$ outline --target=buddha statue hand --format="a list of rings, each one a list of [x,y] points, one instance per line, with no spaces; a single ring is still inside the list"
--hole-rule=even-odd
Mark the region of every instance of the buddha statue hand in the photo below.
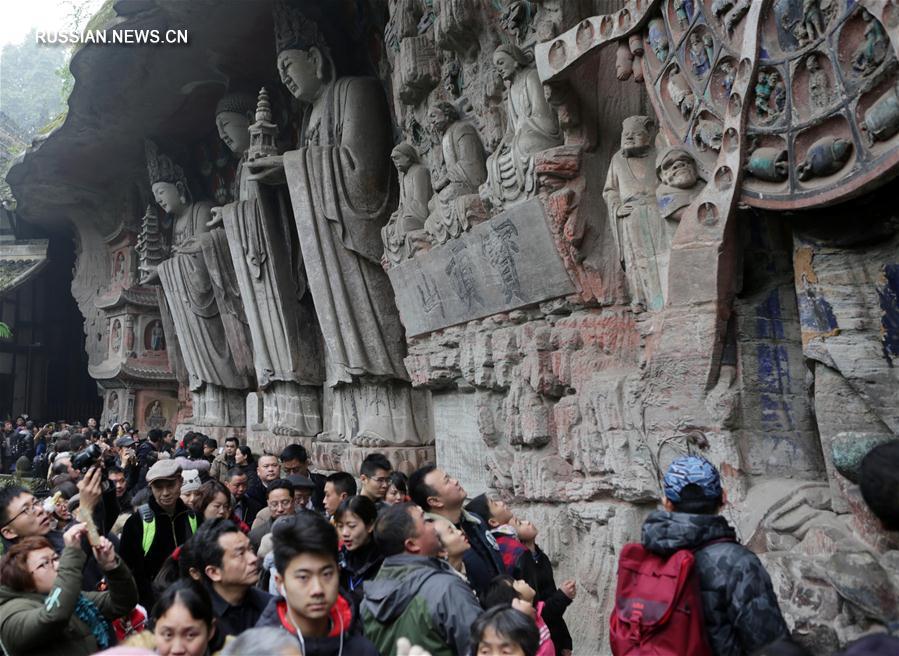
[[[206,223],[206,226],[211,229],[216,227],[222,225],[223,221],[223,208],[220,206],[211,208],[210,212],[212,217],[212,219]]]
[[[273,155],[259,158],[248,163],[251,174],[249,180],[257,181],[262,183],[271,184],[286,184],[286,177],[284,171],[283,157],[279,155]]]

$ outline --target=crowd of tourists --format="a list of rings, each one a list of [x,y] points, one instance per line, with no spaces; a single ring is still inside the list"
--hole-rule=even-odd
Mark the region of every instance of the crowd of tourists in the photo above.
[[[254,452],[234,436],[222,442],[190,431],[177,441],[172,432],[154,429],[143,435],[126,423],[101,430],[94,421],[37,425],[21,416],[3,425],[0,458],[7,485],[0,490],[0,646],[6,655],[159,654],[163,656],[246,655],[316,656],[589,655],[601,653],[598,645],[574,645],[564,614],[579,593],[576,580],[557,581],[552,562],[539,545],[540,528],[491,493],[470,498],[458,481],[433,464],[404,475],[383,453],[369,453],[358,472],[316,472],[304,446],[294,443],[276,453]],[[717,469],[701,456],[689,455],[676,459],[664,473],[662,508],[647,515],[640,543],[621,546],[615,604],[608,623],[612,654],[807,655],[792,639],[762,561],[740,543],[720,510],[727,499]],[[899,529],[899,442],[878,446],[862,462],[862,494],[888,530]],[[845,654],[896,654],[898,641],[881,633],[849,647]]]

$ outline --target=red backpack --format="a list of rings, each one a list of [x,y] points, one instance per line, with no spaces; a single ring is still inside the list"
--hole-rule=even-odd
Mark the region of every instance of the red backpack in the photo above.
[[[703,616],[699,580],[694,569],[694,553],[688,549],[679,550],[667,558],[658,555],[635,543],[624,546],[619,557],[615,606],[610,619],[610,643],[613,656],[714,656],[707,640]]]

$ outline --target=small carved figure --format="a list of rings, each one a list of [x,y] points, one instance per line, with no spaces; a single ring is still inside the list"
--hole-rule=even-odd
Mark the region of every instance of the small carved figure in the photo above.
[[[787,179],[789,172],[788,155],[785,148],[765,147],[754,147],[751,151],[744,169],[751,176],[767,182],[782,182]]]
[[[152,429],[160,429],[165,426],[167,419],[163,413],[160,401],[155,399],[149,408],[148,407],[146,422],[148,427]]]
[[[768,77],[768,82],[771,88],[771,99],[774,108],[771,112],[772,115],[778,115],[784,111],[786,102],[786,88],[777,71],[772,71]]]
[[[164,332],[161,322],[157,320],[151,326],[149,333],[149,350],[156,352],[162,351],[166,348]]]
[[[717,152],[720,151],[723,135],[723,129],[721,124],[717,121],[699,117],[693,131],[693,139],[695,144],[699,150],[704,151],[711,149]]]
[[[641,309],[657,310],[663,308],[666,289],[667,260],[670,247],[669,234],[659,213],[656,198],[657,181],[652,131],[654,127],[652,120],[645,116],[631,116],[622,123],[621,148],[612,158],[603,193],[619,258],[625,270],[632,305],[637,312]]]
[[[845,139],[831,136],[825,136],[813,143],[807,151],[805,160],[797,166],[797,174],[800,180],[805,181],[817,177],[821,177],[834,174],[844,167],[852,152],[853,144]]]
[[[852,59],[852,69],[858,76],[865,76],[873,72],[886,58],[889,48],[889,44],[887,36],[878,20],[866,10],[862,9],[861,17],[866,23],[863,42],[856,50]]]
[[[721,85],[728,97],[731,95],[736,73],[733,64],[729,61],[723,61],[720,65],[720,69],[722,73]]]
[[[759,72],[755,88],[755,107],[759,117],[763,120],[767,120],[771,115],[770,101],[773,90],[769,75],[764,72]]]
[[[435,144],[434,170],[431,178],[435,194],[430,201],[428,217],[425,228],[435,243],[442,243],[453,237],[457,237],[468,227],[464,216],[459,214],[455,200],[463,196],[478,193],[478,188],[487,180],[486,156],[478,133],[470,123],[462,120],[457,109],[451,103],[441,102],[431,107],[428,113],[430,135]]]
[[[493,56],[494,65],[507,85],[507,107],[508,128],[500,143],[487,162],[488,178],[480,193],[488,205],[498,208],[536,195],[536,178],[533,168],[534,155],[540,151],[562,144],[562,134],[556,114],[547,101],[537,70],[532,64],[532,56],[513,45],[503,44],[496,49]]]
[[[821,6],[820,0],[803,0],[802,12],[803,16],[802,22],[804,29],[806,42],[810,42],[816,40],[824,35],[826,21]],[[799,45],[806,45],[801,40]]]
[[[693,0],[674,0],[673,5],[675,11],[675,15],[680,28],[683,29],[687,27],[692,18]]]
[[[664,21],[660,18],[653,18],[648,25],[648,38],[651,48],[660,62],[664,62],[668,59],[670,48],[667,32]]]
[[[670,71],[666,85],[666,89],[669,96],[679,110],[685,120],[689,119],[695,103],[695,97],[692,91],[680,78],[678,65],[674,65]]]
[[[700,36],[697,32],[693,32],[690,36],[690,41],[689,56],[693,73],[699,78],[704,78],[708,73],[710,69],[710,60],[708,56],[707,51]]]
[[[814,113],[825,109],[831,103],[830,86],[828,76],[821,67],[816,54],[807,56],[806,65],[808,72],[808,87],[810,102]]]
[[[513,0],[506,9],[502,15],[500,21],[502,28],[510,34],[514,36],[519,43],[523,42],[526,38],[530,29],[536,10],[534,3],[529,0]]]
[[[111,333],[111,344],[113,352],[117,352],[120,350],[122,337],[121,332],[121,323],[117,318],[113,323]]]
[[[114,279],[118,280],[125,277],[125,258],[123,252],[118,252],[115,257],[114,268]]]
[[[714,53],[715,49],[714,42],[712,35],[708,33],[704,34],[702,39],[703,45],[709,65],[714,61]]]
[[[382,237],[385,247],[385,255],[390,262],[395,264],[412,255],[420,249],[423,242],[415,240],[415,233],[422,234],[428,214],[428,203],[433,193],[428,169],[421,163],[418,154],[410,144],[403,142],[396,146],[391,153],[391,158],[399,174],[399,182],[400,194],[398,207],[382,230]]]
[[[868,146],[873,146],[875,142],[888,140],[899,130],[899,83],[887,91],[867,109],[860,127],[863,136]]]
[[[451,97],[458,98],[462,93],[463,88],[465,84],[463,76],[463,69],[457,57],[453,56],[444,66],[442,80],[444,89]]]

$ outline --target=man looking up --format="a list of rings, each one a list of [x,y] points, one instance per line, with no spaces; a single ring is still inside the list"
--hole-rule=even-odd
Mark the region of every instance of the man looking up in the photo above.
[[[382,654],[394,654],[397,639],[405,637],[434,656],[450,656],[469,653],[470,627],[482,611],[471,589],[446,561],[435,558],[442,547],[434,525],[425,519],[422,509],[410,502],[387,507],[378,519],[374,531],[375,544],[386,557],[377,577],[365,584],[365,597],[360,607],[366,634]]]
[[[279,522],[273,533],[275,580],[281,595],[270,602],[257,623],[257,627],[278,627],[295,636],[306,656],[322,656],[340,653],[355,656],[377,656],[377,652],[369,640],[361,635],[361,627],[352,603],[339,593],[339,575],[337,534],[332,526],[318,514],[301,512],[292,522]]]
[[[357,487],[355,479],[351,474],[344,472],[337,472],[328,476],[325,483],[323,504],[326,517],[330,520],[333,516],[341,502],[345,499],[356,495]]]
[[[311,472],[309,468],[310,464],[307,451],[302,445],[290,444],[280,453],[280,458],[283,476],[300,475],[308,477],[315,483],[315,490],[312,496],[312,503],[314,508],[321,512],[323,508],[322,501],[324,494],[325,477],[320,474]]]
[[[122,532],[120,554],[131,570],[137,584],[141,603],[146,608],[151,608],[155,599],[151,584],[164,562],[173,551],[193,535],[198,525],[197,517],[180,498],[182,479],[180,466],[175,461],[169,459],[156,462],[148,471],[146,478],[151,494],[148,503],[143,505],[125,522]]]
[[[225,636],[238,635],[248,629],[253,628],[272,597],[255,587],[260,575],[259,568],[260,563],[247,538],[232,521],[224,519],[205,521],[199,529],[191,544],[211,597],[216,619],[216,629]]]
[[[475,515],[464,510],[463,506],[467,493],[457,480],[452,478],[442,470],[433,465],[427,465],[413,472],[409,480],[409,492],[411,497],[424,511],[443,516],[466,533],[472,548],[464,554],[463,560],[471,585],[481,598],[494,577],[505,573],[501,553],[494,537],[487,532],[487,527],[483,520]]]
[[[380,453],[371,453],[363,460],[360,470],[360,478],[362,485],[360,494],[369,498],[381,509],[389,486],[389,477],[392,470],[392,466],[386,456]]]

